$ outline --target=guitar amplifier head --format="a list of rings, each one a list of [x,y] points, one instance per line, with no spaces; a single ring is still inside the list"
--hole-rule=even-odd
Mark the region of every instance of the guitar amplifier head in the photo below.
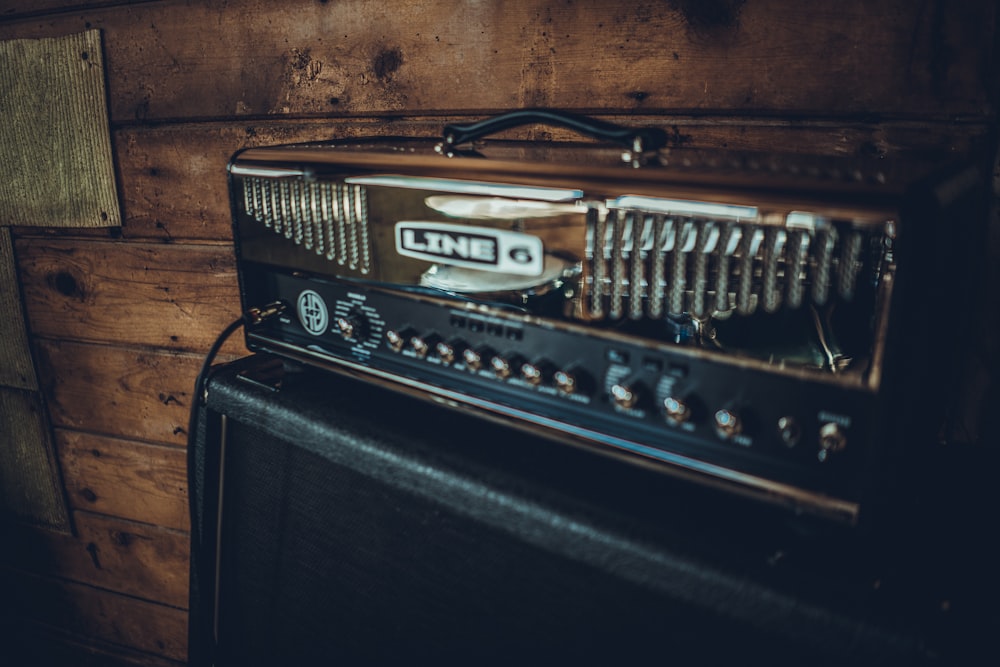
[[[388,138],[253,148],[237,153],[228,167],[243,308],[281,301],[285,314],[247,331],[247,346],[358,377],[548,436],[805,512],[851,523],[919,458],[923,440],[933,440],[941,428],[939,403],[913,414],[918,397],[949,396],[949,354],[935,349],[933,328],[946,309],[961,316],[968,268],[963,256],[979,222],[982,187],[977,169],[963,168],[922,172],[913,165],[664,150],[661,132],[627,129],[554,112],[527,110],[471,126],[446,128],[443,140]],[[485,141],[480,137],[519,123],[544,121],[568,126],[602,140],[584,143]]]

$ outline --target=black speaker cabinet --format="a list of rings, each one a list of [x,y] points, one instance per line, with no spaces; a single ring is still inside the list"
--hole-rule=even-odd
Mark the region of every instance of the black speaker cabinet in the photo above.
[[[479,664],[625,664],[652,659],[656,664],[933,664],[948,656],[978,657],[976,614],[962,614],[963,598],[949,595],[968,572],[942,564],[947,550],[930,537],[921,553],[888,548],[899,535],[860,536],[855,528],[803,522],[780,509],[718,493],[604,456],[549,441],[346,378],[294,368],[260,355],[216,369],[191,453],[192,542],[190,655],[192,665]]]

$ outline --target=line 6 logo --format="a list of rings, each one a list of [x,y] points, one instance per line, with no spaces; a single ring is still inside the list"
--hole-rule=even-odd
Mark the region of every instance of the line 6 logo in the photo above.
[[[536,276],[542,273],[544,251],[541,239],[530,234],[490,228],[422,221],[400,221],[395,226],[396,251],[401,255],[444,264],[510,274]]]

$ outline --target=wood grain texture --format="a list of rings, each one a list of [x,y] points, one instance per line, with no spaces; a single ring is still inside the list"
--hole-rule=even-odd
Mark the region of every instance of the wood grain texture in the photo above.
[[[785,0],[673,0],[627,3],[598,0],[499,2],[378,2],[374,0],[158,0],[150,3],[113,0],[0,1],[0,39],[52,37],[94,29],[102,30],[112,137],[124,223],[121,231],[17,229],[14,235],[27,313],[39,359],[39,381],[56,425],[56,447],[77,529],[76,537],[34,530],[20,561],[0,566],[0,586],[18,615],[79,645],[124,656],[134,664],[176,665],[185,658],[187,519],[184,449],[193,380],[210,341],[239,310],[224,165],[242,147],[330,138],[397,135],[437,137],[446,122],[476,119],[515,107],[545,105],[594,114],[615,122],[667,127],[674,150],[709,147],[891,157],[963,154],[995,130],[997,5],[990,0],[915,2],[908,0],[821,0],[810,4]],[[572,139],[564,130],[531,126],[504,135],[535,140]],[[233,343],[226,355],[245,351]]]
[[[21,295],[10,230],[5,227],[0,227],[0,311],[6,315],[0,319],[0,386],[32,390],[37,389],[37,381],[24,319],[24,309]]]
[[[16,245],[30,328],[35,335],[73,340],[149,346],[205,353],[225,326],[239,316],[240,306],[234,255],[231,246],[179,245],[69,240],[20,239]]]
[[[190,524],[187,500],[187,477],[185,452],[180,449],[57,429],[55,435],[56,445],[70,507],[186,531]]]
[[[59,341],[44,341],[39,344],[40,380],[46,391],[54,426],[170,445],[186,445],[189,408],[194,381],[203,359],[198,355],[166,351],[94,345]]]
[[[148,2],[156,0],[105,0],[101,1],[63,0],[1,0],[0,5],[0,21],[15,19],[60,12],[77,11],[82,11],[127,4],[135,4],[139,2]]]
[[[18,609],[22,620],[32,621],[59,628],[68,633],[180,661],[185,660],[187,651],[187,611],[121,595],[80,583],[58,580],[0,567],[0,582],[8,602]]]
[[[111,116],[113,123],[191,118],[228,118],[292,115],[372,115],[492,110],[534,106],[642,112],[685,109],[828,116],[879,115],[982,116],[991,112],[989,62],[996,7],[987,0],[948,4],[897,0],[794,3],[781,0],[639,3],[530,0],[516,3],[387,3],[375,0],[268,2],[264,0],[193,2],[176,0],[0,23],[0,38],[45,36],[98,27],[105,33]]]
[[[69,530],[69,518],[51,434],[40,392],[0,387],[0,520],[11,514],[19,520],[62,530]]]
[[[21,525],[7,535],[8,543],[16,546],[0,553],[0,561],[9,566],[38,574],[46,574],[89,584],[99,588],[180,608],[188,607],[188,582],[186,569],[189,557],[189,535],[185,532],[84,512],[74,512],[75,536]]]

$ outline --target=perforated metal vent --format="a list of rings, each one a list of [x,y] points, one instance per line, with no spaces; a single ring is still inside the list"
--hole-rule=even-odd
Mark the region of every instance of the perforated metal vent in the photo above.
[[[243,180],[244,209],[247,214],[278,234],[315,253],[361,274],[369,274],[372,268],[367,196],[364,186],[339,183],[307,181],[301,177],[267,178],[246,176]]]
[[[820,307],[835,299],[851,301],[863,277],[877,278],[885,247],[884,232],[877,228],[857,228],[847,221],[810,220],[809,225],[795,226],[794,216],[789,216],[791,224],[759,224],[690,216],[677,216],[635,209],[609,209],[606,215],[595,209],[589,214],[586,260],[590,286],[588,304],[591,317],[658,317],[688,313],[697,319],[731,311],[747,316],[759,310],[772,314],[783,308],[798,308],[808,301]]]

